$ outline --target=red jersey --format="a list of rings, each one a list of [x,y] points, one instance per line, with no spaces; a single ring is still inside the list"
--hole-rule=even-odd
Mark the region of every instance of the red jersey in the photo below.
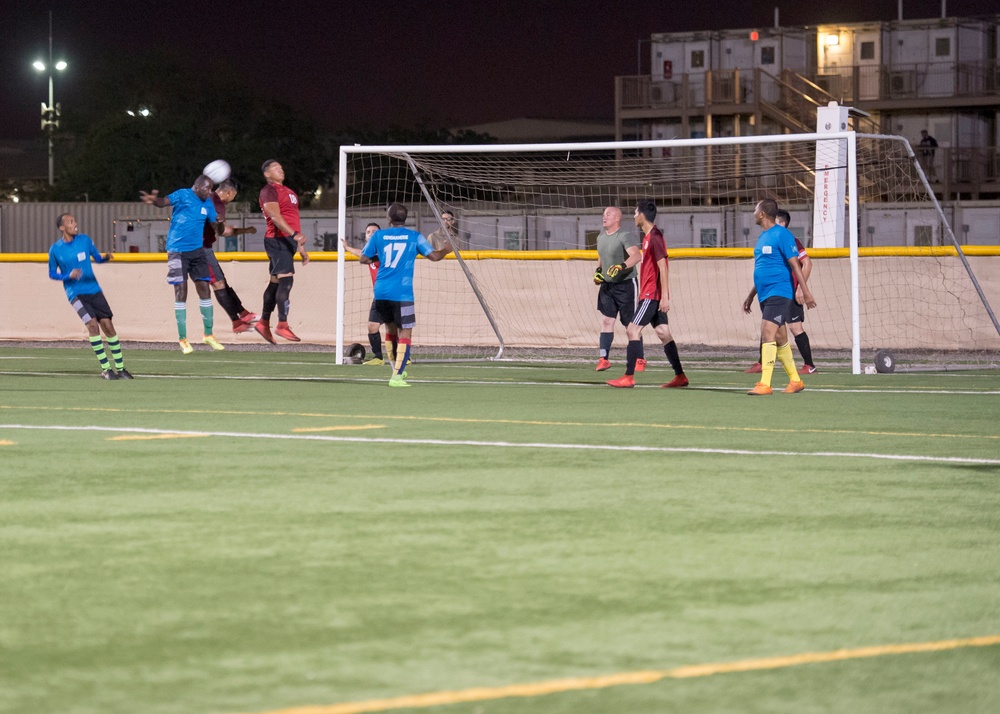
[[[298,198],[294,191],[282,185],[269,183],[260,190],[259,203],[266,219],[266,225],[265,238],[284,237],[292,237],[283,235],[274,224],[271,218],[264,209],[265,203],[277,203],[281,216],[288,225],[296,232],[300,230],[300,222]]]
[[[368,264],[368,266],[373,285],[375,284],[376,279],[380,264],[378,260],[376,260],[373,262]]]
[[[203,236],[203,247],[211,249],[217,239],[217,235],[215,229],[215,224],[206,221]],[[210,197],[215,207],[217,215],[217,220],[224,223],[226,212],[226,204],[218,197],[217,193],[213,191]]]
[[[800,262],[805,258],[808,257],[805,249],[801,242],[795,237],[795,242],[798,253],[797,257]],[[798,285],[798,281],[794,273],[792,273],[793,295],[797,289]]]
[[[643,237],[642,246],[642,254],[640,269],[639,299],[649,299],[659,301],[662,297],[659,273],[657,263],[659,259],[667,259],[667,254],[665,241],[661,231],[654,225],[649,233]]]

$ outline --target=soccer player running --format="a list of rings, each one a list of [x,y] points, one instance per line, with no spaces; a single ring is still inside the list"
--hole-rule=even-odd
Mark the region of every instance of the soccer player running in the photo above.
[[[204,333],[202,342],[219,351],[226,349],[213,336],[213,306],[210,287],[211,277],[204,247],[203,238],[206,223],[217,224],[216,208],[210,198],[213,182],[206,176],[200,175],[190,189],[178,189],[166,197],[159,197],[157,189],[150,193],[140,192],[140,197],[143,202],[160,207],[172,206],[172,211],[166,244],[168,259],[167,282],[174,287],[175,301],[175,315],[181,352],[186,355],[194,351],[187,338],[186,319],[187,285],[188,277],[193,281],[198,295]]]
[[[101,378],[108,380],[133,379],[132,375],[125,369],[121,346],[112,322],[113,314],[93,271],[92,262],[102,263],[113,259],[112,253],[100,254],[89,236],[80,233],[75,217],[67,212],[57,218],[56,225],[60,232],[60,238],[50,247],[48,255],[49,278],[62,282],[68,299],[87,329],[91,346],[99,361],[102,371]],[[101,336],[102,329],[115,363],[115,369],[111,368]]]
[[[255,326],[258,333],[271,344],[276,343],[270,329],[270,316],[277,306],[278,320],[274,333],[287,340],[297,342],[301,340],[291,330],[287,322],[294,274],[294,255],[297,249],[300,254],[303,266],[309,263],[309,255],[305,247],[306,237],[300,231],[299,201],[296,193],[284,185],[285,175],[282,165],[275,159],[263,161],[262,170],[267,183],[260,191],[259,202],[266,219],[265,250],[269,258],[269,283],[264,292],[261,317]]]
[[[211,286],[216,298],[231,319],[234,333],[241,333],[253,329],[253,324],[259,319],[257,315],[247,310],[235,290],[228,282],[214,251],[214,245],[218,237],[222,237],[256,233],[256,227],[236,228],[225,223],[227,204],[233,201],[238,191],[235,181],[226,178],[210,196],[217,213],[217,225],[224,225],[220,235],[215,225],[206,222],[203,235],[203,242],[210,273]]]
[[[412,328],[416,325],[414,303],[413,276],[417,253],[436,263],[452,251],[452,244],[446,241],[440,248],[434,249],[424,236],[418,232],[404,227],[409,211],[403,204],[393,203],[387,209],[388,228],[375,231],[368,240],[359,258],[362,263],[369,264],[377,259],[380,265],[374,286],[375,307],[387,331],[386,343],[398,342],[389,387],[406,387],[410,386],[405,380],[405,369],[410,356]]]
[[[364,365],[381,365],[385,363],[385,359],[383,355],[380,331],[383,322],[378,312],[373,298],[369,311],[368,322],[368,337],[373,356],[370,360],[365,360]],[[379,263],[377,259],[367,264],[374,287],[377,278]],[[395,343],[390,341],[387,333],[386,349],[389,354],[389,364],[395,363]],[[372,222],[366,226],[365,234],[366,244],[373,234],[381,228],[379,224]],[[359,258],[362,254],[361,249],[352,247],[342,237],[341,242],[346,251]]]
[[[793,356],[788,342],[786,325],[794,295],[793,278],[797,281],[805,306],[810,309],[816,307],[816,302],[808,287],[799,262],[796,241],[790,231],[776,223],[777,203],[772,199],[763,199],[755,205],[754,222],[763,229],[754,249],[754,285],[743,304],[744,313],[750,314],[754,297],[758,297],[762,313],[761,332],[762,371],[760,381],[747,394],[754,395],[772,395],[771,383],[775,360],[780,361],[789,378],[789,383],[782,393],[794,393],[804,390],[804,385],[795,367]]]
[[[689,381],[683,371],[676,344],[669,329],[667,313],[670,308],[669,271],[665,240],[660,230],[654,225],[657,209],[653,201],[644,199],[638,202],[634,215],[635,223],[641,230],[643,235],[640,271],[639,301],[632,319],[627,328],[628,343],[626,351],[627,365],[625,374],[620,378],[607,381],[608,385],[619,388],[634,388],[634,375],[641,350],[641,330],[647,324],[651,324],[664,347],[664,352],[675,373],[674,379],[660,386],[664,388],[688,387]]]
[[[598,296],[597,307],[600,317],[599,356],[596,371],[600,372],[609,369],[611,365],[609,358],[614,336],[614,325],[616,316],[626,328],[633,319],[636,303],[637,275],[633,268],[642,260],[639,243],[632,232],[621,229],[622,211],[616,207],[607,207],[602,214],[602,230],[597,239],[597,250],[600,262],[594,275],[594,283],[600,286]],[[634,371],[641,372],[646,368],[640,340],[640,351]]]
[[[803,327],[805,312],[802,302],[802,292],[801,287],[793,276],[793,290],[795,295],[788,318],[787,327],[791,333],[803,358],[803,364],[798,371],[805,374],[812,374],[817,372],[813,359],[809,338]],[[801,242],[795,237],[795,243],[798,250],[798,257],[803,275],[807,281],[810,277],[812,268],[812,262]],[[782,227],[789,228],[791,216],[787,210],[779,209],[775,218],[775,222]],[[761,372],[760,355],[757,362],[744,372],[749,374]]]

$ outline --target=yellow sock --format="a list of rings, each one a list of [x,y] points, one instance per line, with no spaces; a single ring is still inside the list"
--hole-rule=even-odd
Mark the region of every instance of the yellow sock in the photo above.
[[[784,368],[789,378],[790,382],[797,382],[801,380],[796,368],[792,351],[790,345],[787,341],[784,345],[777,347],[776,356]]]
[[[762,343],[761,350],[762,361],[761,364],[761,377],[760,381],[765,385],[770,386],[776,357],[777,349],[775,342]]]

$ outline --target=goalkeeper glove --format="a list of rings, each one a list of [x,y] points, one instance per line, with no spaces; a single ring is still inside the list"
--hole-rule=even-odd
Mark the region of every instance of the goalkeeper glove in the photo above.
[[[608,268],[607,273],[608,277],[613,278],[618,276],[620,272],[626,269],[626,263],[622,261],[622,263],[614,265]]]
[[[602,284],[604,281],[604,277],[599,267],[595,272],[593,279],[593,282],[598,285]]]

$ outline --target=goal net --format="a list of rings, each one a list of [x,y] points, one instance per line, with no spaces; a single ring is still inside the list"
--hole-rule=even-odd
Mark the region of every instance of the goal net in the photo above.
[[[810,251],[814,269],[809,283],[820,305],[807,313],[805,325],[818,363],[850,364],[857,371],[881,349],[893,349],[898,366],[993,365],[1000,350],[1000,337],[985,296],[975,281],[976,258],[964,256],[905,139],[843,133],[696,140],[505,146],[341,147],[339,233],[360,248],[368,222],[386,226],[385,209],[394,200],[409,206],[408,225],[426,235],[448,229],[441,215],[450,212],[456,219],[450,235],[456,254],[438,263],[418,259],[415,273],[416,321],[413,350],[418,359],[597,359],[599,324],[593,275],[597,265],[596,242],[604,208],[615,205],[623,211],[622,228],[636,232],[633,209],[639,199],[652,199],[659,208],[656,221],[668,243],[671,297],[670,324],[682,357],[727,365],[755,361],[760,327],[759,309],[746,316],[739,307],[752,286],[753,247],[760,232],[752,217],[756,201],[771,197],[792,214],[791,230]],[[367,344],[367,319],[372,297],[370,271],[342,252],[338,270],[338,355],[351,343]],[[820,175],[840,181],[845,199],[833,200],[829,210],[838,218],[831,248],[814,249],[814,212],[829,188]],[[652,329],[644,331],[646,359],[664,360]],[[624,361],[625,328],[617,324],[611,361]]]

